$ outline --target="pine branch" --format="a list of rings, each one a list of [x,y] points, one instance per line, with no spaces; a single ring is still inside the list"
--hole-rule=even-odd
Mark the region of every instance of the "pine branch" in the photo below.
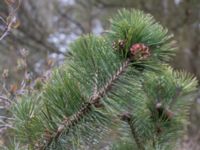
[[[139,150],[144,150],[145,149],[138,136],[136,132],[136,129],[133,122],[133,116],[128,112],[123,113],[120,117],[122,119],[120,120],[127,122],[127,123],[129,126],[131,130],[132,135],[135,141],[135,143],[136,143]]]
[[[113,84],[125,71],[127,69],[130,62],[130,61],[129,57],[116,72],[107,83],[104,87],[103,87],[97,92],[89,98],[89,102],[88,102],[81,107],[81,109],[69,118],[65,119],[62,123],[62,125],[58,127],[56,134],[51,136],[47,142],[47,144],[45,147],[41,147],[40,149],[44,149],[50,145],[52,143],[53,139],[57,140],[64,130],[67,129],[67,130],[74,126],[78,124],[80,120],[81,120],[89,114],[92,110],[92,106],[95,106],[99,104],[101,100],[101,98],[105,96],[111,89]]]
[[[121,75],[124,73],[128,66],[130,62],[130,61],[129,57],[116,72],[107,83],[104,87],[99,90],[99,92],[98,92],[90,98],[90,102],[93,104],[98,103],[101,97],[103,97],[110,91],[113,84],[120,76]]]
[[[98,37],[90,35],[81,37],[71,45],[71,55],[66,64],[61,68],[55,70],[50,81],[45,85],[40,97],[34,96],[36,95],[24,97],[14,105],[13,115],[15,120],[13,124],[16,129],[17,136],[22,144],[27,144],[29,148],[33,142],[36,148],[43,149],[63,149],[67,146],[75,148],[88,142],[95,137],[100,138],[101,136],[95,134],[98,128],[104,129],[112,127],[111,117],[115,116],[120,113],[130,111],[122,117],[128,123],[138,148],[142,150],[146,148],[151,149],[154,143],[153,149],[158,148],[169,148],[169,142],[173,142],[173,139],[177,138],[184,125],[188,108],[188,101],[180,101],[183,95],[195,91],[196,79],[182,72],[177,73],[164,65],[174,54],[174,48],[171,37],[166,30],[149,15],[147,15],[140,11],[132,10],[133,11],[121,10],[111,23],[111,31],[107,33],[105,37]],[[168,106],[173,105],[173,109],[175,116]],[[176,87],[181,87],[183,91],[180,92]],[[102,107],[106,109],[98,109]],[[30,137],[29,142],[27,137]]]
[[[50,136],[49,140],[47,141],[47,145],[44,147],[39,148],[42,150],[43,149],[45,149],[52,143],[53,139],[58,140],[59,137],[65,129],[68,129],[76,125],[83,117],[87,116],[88,112],[89,114],[92,109],[92,105],[89,101],[88,103],[84,104],[78,112],[69,118],[67,118],[61,123],[63,124],[59,126],[55,135]]]

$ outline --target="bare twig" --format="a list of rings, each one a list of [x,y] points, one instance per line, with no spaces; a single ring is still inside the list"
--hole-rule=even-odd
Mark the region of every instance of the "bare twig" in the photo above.
[[[13,102],[8,98],[3,96],[0,96],[0,101],[5,101],[9,103],[9,104]]]
[[[20,6],[21,2],[21,0],[19,0],[15,3],[17,4],[16,8],[13,8],[8,17],[11,17],[9,19],[11,20],[7,21],[1,17],[0,16],[0,20],[2,20],[6,25],[5,29],[0,37],[0,41],[4,39],[9,33],[12,29],[13,27],[13,23],[14,25],[17,21],[16,13]]]
[[[4,18],[0,16],[0,20],[5,24],[7,24],[7,23]]]
[[[17,22],[16,21],[16,17],[14,15],[11,19],[11,20],[6,27],[3,33],[0,37],[0,42],[2,40],[8,35],[12,28],[13,23]]]

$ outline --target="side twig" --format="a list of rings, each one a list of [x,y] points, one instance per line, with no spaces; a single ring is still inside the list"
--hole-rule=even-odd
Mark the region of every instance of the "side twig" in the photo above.
[[[134,126],[133,119],[132,115],[128,112],[126,112],[121,115],[119,115],[120,119],[123,121],[127,122],[127,123],[129,126],[131,130],[132,135],[136,143],[139,150],[144,150],[144,148],[139,138],[135,128]]]

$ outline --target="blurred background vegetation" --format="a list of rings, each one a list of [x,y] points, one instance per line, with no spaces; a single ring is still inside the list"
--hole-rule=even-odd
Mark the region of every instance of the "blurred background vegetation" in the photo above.
[[[13,29],[4,39],[0,41],[0,71],[1,73],[5,72],[5,68],[9,72],[7,82],[11,85],[19,85],[21,80],[24,76],[23,65],[27,66],[26,67],[32,78],[36,78],[41,76],[49,70],[52,66],[55,67],[63,63],[64,60],[68,54],[68,45],[79,36],[86,33],[103,34],[109,25],[109,18],[115,14],[118,9],[125,8],[129,9],[133,8],[142,10],[147,13],[151,13],[161,24],[168,28],[170,32],[174,34],[178,49],[177,55],[171,63],[176,69],[184,69],[196,75],[199,80],[200,78],[200,7],[200,0],[108,0],[28,0],[23,0],[18,10],[16,16],[21,24],[17,29]],[[190,123],[188,126],[188,134],[182,139],[183,149],[200,149],[200,122],[200,97],[197,96],[191,110]],[[5,19],[10,13],[12,11],[15,4],[8,6],[4,0],[0,0],[0,16]],[[28,57],[26,60],[25,64],[22,58],[22,50],[26,49],[29,53]],[[2,20],[0,20],[0,33],[3,33],[4,27],[2,24]],[[5,112],[0,110],[0,115]]]

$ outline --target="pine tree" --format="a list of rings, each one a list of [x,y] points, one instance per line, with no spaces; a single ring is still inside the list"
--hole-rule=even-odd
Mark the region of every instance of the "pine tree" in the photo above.
[[[177,141],[183,133],[187,120],[188,113],[192,98],[190,94],[195,92],[197,84],[196,79],[191,75],[182,71],[174,71],[168,64],[169,60],[174,56],[176,50],[172,35],[164,28],[150,15],[137,10],[130,10],[130,11],[123,9],[111,21],[111,27],[105,34],[99,37],[94,35],[84,35],[70,45],[70,55],[62,66],[53,70],[51,78],[43,86],[41,90],[35,90],[22,96],[13,104],[12,111],[14,119],[13,123],[14,127],[14,134],[22,149],[68,150],[72,150],[86,149],[93,146],[107,136],[112,132],[116,132],[120,136],[115,140],[111,140],[109,147],[114,150],[130,150],[134,149],[143,150],[161,150],[176,149]]]

